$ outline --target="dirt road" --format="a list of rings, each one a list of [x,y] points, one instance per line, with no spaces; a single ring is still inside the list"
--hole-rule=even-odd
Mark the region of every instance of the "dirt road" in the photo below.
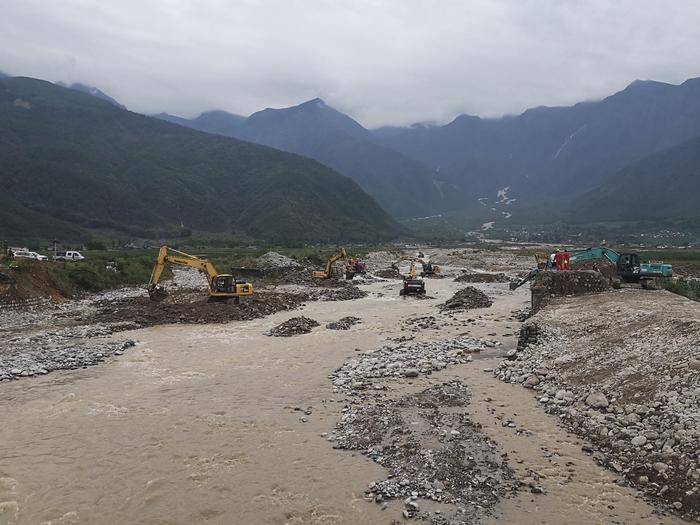
[[[298,311],[277,313],[266,318],[222,324],[158,326],[112,336],[136,340],[138,345],[101,365],[0,384],[0,409],[5,423],[0,428],[0,524],[126,523],[155,524],[219,523],[224,524],[386,524],[402,520],[403,500],[391,501],[386,507],[364,500],[369,484],[387,478],[385,468],[357,452],[335,449],[329,439],[348,402],[347,395],[334,391],[329,375],[353,357],[385,344],[389,338],[413,337],[415,341],[443,340],[463,334],[502,343],[473,356],[473,361],[414,378],[403,377],[386,384],[389,398],[414,393],[449,380],[462,380],[472,394],[467,413],[496,447],[518,479],[537,478],[538,495],[526,487],[499,502],[486,520],[495,523],[660,524],[681,523],[673,517],[661,516],[580,450],[582,441],[560,429],[555,417],[545,415],[528,389],[503,383],[484,369],[493,369],[506,351],[515,347],[519,325],[510,315],[528,304],[528,290],[509,291],[504,283],[478,284],[494,301],[492,307],[439,315],[437,306],[463,286],[448,279],[428,280],[429,300],[399,299],[397,281],[379,281],[361,287],[370,294],[359,300],[309,303]],[[309,334],[286,338],[268,337],[264,332],[295,315],[303,315],[322,323]],[[350,315],[361,318],[361,323],[348,330],[328,330],[325,324]],[[405,323],[426,316],[435,316],[434,323]],[[425,509],[441,508],[419,500]]]

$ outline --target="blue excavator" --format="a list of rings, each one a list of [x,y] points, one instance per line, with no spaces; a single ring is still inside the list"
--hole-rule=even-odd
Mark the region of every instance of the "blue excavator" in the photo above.
[[[642,263],[638,254],[634,253],[619,253],[612,249],[605,246],[587,248],[583,250],[574,250],[570,252],[569,263],[573,264],[579,262],[599,260],[607,260],[615,270],[620,281],[627,283],[640,283],[644,289],[653,287],[652,282],[657,278],[669,277],[673,275],[672,265],[661,263]],[[534,269],[524,278],[511,284],[510,289],[514,290],[531,280],[542,270],[554,270],[552,259],[539,254],[535,256],[539,267]]]

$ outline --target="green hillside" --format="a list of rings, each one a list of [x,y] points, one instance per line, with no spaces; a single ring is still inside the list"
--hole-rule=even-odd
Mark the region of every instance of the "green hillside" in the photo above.
[[[628,221],[648,219],[700,218],[700,137],[679,145],[647,157],[612,175],[601,185],[577,198],[571,209],[577,210],[572,220],[623,220]]]
[[[0,183],[4,191],[0,203],[0,238],[15,238],[25,235],[49,237],[83,229],[117,230],[141,236],[157,236],[182,229],[208,232],[245,234],[266,240],[367,241],[387,239],[396,235],[399,227],[355,182],[310,159],[225,137],[214,136],[120,109],[96,97],[35,79],[15,77],[0,79]]]

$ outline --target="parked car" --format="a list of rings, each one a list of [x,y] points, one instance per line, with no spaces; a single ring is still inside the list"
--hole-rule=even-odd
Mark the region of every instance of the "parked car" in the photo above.
[[[22,250],[12,251],[14,257],[25,258],[43,261],[48,259],[48,257],[37,253],[32,251]]]
[[[78,261],[86,258],[77,251],[60,251],[54,256],[54,260],[59,261]]]

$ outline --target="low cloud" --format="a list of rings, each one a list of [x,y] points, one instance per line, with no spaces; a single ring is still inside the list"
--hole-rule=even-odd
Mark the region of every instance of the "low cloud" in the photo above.
[[[4,2],[0,26],[0,69],[13,74],[95,85],[135,111],[150,113],[165,111],[190,117],[204,110],[218,108],[245,115],[267,107],[283,107],[319,96],[369,127],[429,121],[444,122],[462,113],[492,116],[516,113],[535,105],[563,105],[606,96],[638,78],[677,83],[700,73],[700,1],[678,0],[671,3],[642,0],[547,1],[543,0],[442,0],[438,3],[413,0],[355,0],[349,3],[332,0],[124,0],[98,3],[91,0],[23,0]]]

